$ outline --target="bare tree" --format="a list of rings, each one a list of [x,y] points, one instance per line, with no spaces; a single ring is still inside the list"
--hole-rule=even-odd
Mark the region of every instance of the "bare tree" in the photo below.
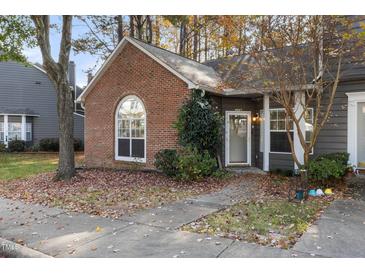
[[[310,154],[317,140],[321,130],[330,117],[335,96],[341,76],[344,72],[343,65],[352,61],[356,54],[355,46],[361,46],[359,33],[353,30],[353,18],[333,16],[262,16],[254,20],[252,32],[254,39],[250,52],[255,58],[254,71],[260,73],[249,75],[254,84],[260,79],[265,79],[263,85],[255,86],[271,92],[271,98],[285,109],[285,127],[293,159],[298,167],[307,166]],[[294,143],[292,134],[293,128],[297,135],[304,155],[298,155],[294,147]],[[313,121],[312,125],[308,124],[307,117],[312,110]]]
[[[50,20],[49,16],[31,16],[36,28],[36,36],[38,44],[41,50],[43,61],[43,65],[49,77],[55,86],[57,93],[57,109],[59,125],[59,161],[56,179],[67,180],[71,179],[75,173],[74,147],[73,130],[74,123],[73,116],[73,93],[70,87],[68,76],[69,59],[71,46],[72,16],[63,16],[62,31],[60,46],[60,48],[57,61],[54,60],[51,53],[50,36]]]

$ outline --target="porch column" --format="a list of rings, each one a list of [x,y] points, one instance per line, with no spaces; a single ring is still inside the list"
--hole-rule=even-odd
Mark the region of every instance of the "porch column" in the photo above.
[[[300,142],[299,136],[296,125],[294,123],[294,139],[293,137],[294,143],[294,149],[296,156],[298,160],[301,164],[304,164],[304,150]],[[294,107],[295,115],[296,116],[298,120],[301,114],[302,114],[304,110],[305,100],[305,94],[303,91],[299,91],[295,93],[295,103]],[[302,133],[305,134],[305,119],[304,114],[302,118],[299,122],[300,128]],[[294,163],[294,169],[298,169],[298,167],[296,163]]]
[[[26,141],[26,115],[22,115],[21,126],[21,140]]]
[[[5,114],[4,117],[4,142],[6,146],[8,142],[8,115]]]
[[[270,116],[269,103],[270,99],[269,98],[269,94],[265,94],[264,97],[264,107],[263,105],[264,113],[264,143],[263,162],[263,170],[265,171],[269,171],[269,162],[270,142]]]

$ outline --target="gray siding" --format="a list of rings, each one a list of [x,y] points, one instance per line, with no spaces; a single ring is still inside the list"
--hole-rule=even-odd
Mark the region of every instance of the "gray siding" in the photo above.
[[[58,137],[58,125],[56,101],[56,92],[54,87],[47,75],[38,69],[31,66],[25,66],[21,64],[13,62],[0,62],[0,113],[8,109],[29,109],[40,116],[33,118],[33,142],[38,142],[41,138]],[[83,139],[83,118],[75,115],[75,137]]]
[[[356,92],[365,91],[365,80],[360,81],[351,81],[341,82],[337,89],[336,96],[334,102],[333,109],[331,117],[324,127],[321,131],[318,138],[317,143],[314,150],[314,156],[324,153],[341,152],[347,152],[347,110],[348,98],[346,94],[348,92]],[[365,76],[365,71],[363,71],[363,75]]]

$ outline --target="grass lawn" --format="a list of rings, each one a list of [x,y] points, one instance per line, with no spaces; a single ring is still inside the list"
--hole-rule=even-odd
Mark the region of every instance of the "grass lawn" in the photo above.
[[[0,180],[9,180],[29,177],[29,176],[37,174],[46,172],[55,171],[57,167],[58,161],[58,154],[37,153],[0,153]],[[82,161],[83,156],[81,154],[77,154],[76,159],[78,162]]]
[[[319,198],[306,201],[303,203],[294,203],[284,199],[260,201],[248,201],[239,203],[229,208],[207,216],[197,222],[184,226],[184,230],[222,236],[252,242],[283,248],[287,248],[292,247],[298,238],[318,216],[323,208],[328,205],[328,200]]]

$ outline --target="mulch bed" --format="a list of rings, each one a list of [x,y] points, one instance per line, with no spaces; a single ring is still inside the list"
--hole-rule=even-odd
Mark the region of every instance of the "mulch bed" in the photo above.
[[[100,216],[117,218],[123,215],[132,213],[140,209],[156,207],[164,204],[205,193],[217,191],[230,184],[236,183],[242,180],[242,176],[235,175],[228,179],[222,179],[210,178],[197,182],[181,182],[167,177],[161,174],[152,172],[130,171],[92,170],[80,170],[74,178],[69,182],[57,181],[53,181],[54,173],[47,173],[20,180],[0,181],[0,196],[7,198],[21,200],[28,203],[36,203],[51,207],[55,206],[63,208],[70,211],[82,212]]]

